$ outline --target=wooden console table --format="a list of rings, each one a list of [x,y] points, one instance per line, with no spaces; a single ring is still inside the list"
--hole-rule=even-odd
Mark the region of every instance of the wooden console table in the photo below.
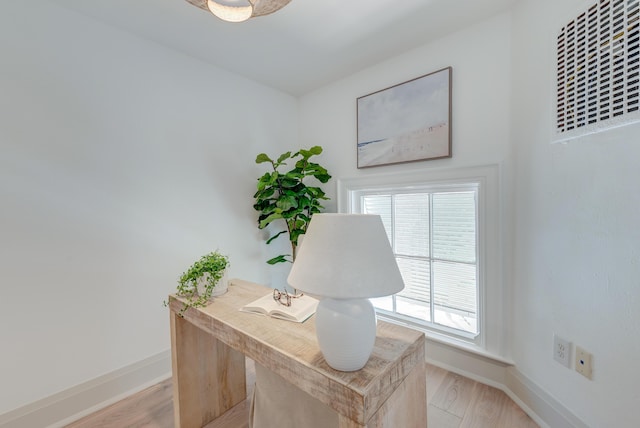
[[[280,376],[337,412],[339,424],[336,428],[383,427],[426,428],[426,383],[424,353],[425,340],[424,333],[378,320],[376,341],[372,356],[364,368],[355,372],[339,372],[327,365],[318,347],[316,337],[314,316],[301,324],[246,313],[238,311],[243,305],[269,293],[271,289],[247,281],[231,280],[228,293],[218,297],[207,307],[199,309],[189,308],[181,318],[178,314],[182,308],[181,299],[170,295],[170,314],[175,422],[176,428],[202,427],[246,398],[245,373],[245,356]]]

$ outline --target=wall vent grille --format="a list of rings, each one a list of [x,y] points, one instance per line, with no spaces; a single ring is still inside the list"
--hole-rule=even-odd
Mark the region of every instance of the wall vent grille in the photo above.
[[[564,26],[557,37],[557,64],[556,131],[559,140],[564,140],[633,122],[640,121],[639,97],[640,53],[640,0],[600,0]]]

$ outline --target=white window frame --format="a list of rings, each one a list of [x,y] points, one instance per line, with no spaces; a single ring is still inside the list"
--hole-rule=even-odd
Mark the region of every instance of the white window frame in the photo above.
[[[476,239],[476,251],[474,264],[476,267],[476,296],[479,296],[480,285],[481,265],[479,260],[478,245],[480,241],[478,224],[478,205],[480,197],[480,184],[474,180],[463,183],[451,184],[431,184],[425,183],[414,186],[410,188],[400,187],[391,187],[384,189],[361,189],[352,191],[352,199],[351,212],[363,213],[362,198],[369,195],[392,195],[426,193],[434,194],[450,192],[473,192],[476,197],[475,217]],[[381,316],[385,318],[397,318],[409,324],[414,324],[418,327],[431,329],[451,335],[456,336],[463,340],[474,342],[478,334],[445,326],[442,324],[437,324],[434,320],[428,321],[426,320],[422,321],[400,313],[376,308]],[[434,256],[430,252],[429,258],[431,275],[434,275],[433,268]],[[480,320],[480,309],[479,300],[476,303],[476,319]],[[431,301],[430,306],[433,310],[435,302]],[[432,316],[436,316],[434,311],[430,311]],[[480,325],[478,324],[476,329],[480,330]],[[432,289],[435,284],[432,283]]]
[[[420,170],[390,174],[367,174],[355,178],[339,179],[337,185],[338,212],[346,213],[357,212],[363,192],[369,193],[376,192],[382,193],[400,189],[406,192],[418,192],[427,188],[441,190],[461,189],[470,184],[477,185],[477,216],[478,316],[477,320],[479,333],[475,335],[466,335],[456,331],[449,331],[445,328],[433,328],[409,322],[403,317],[380,314],[380,317],[391,322],[408,325],[423,330],[432,339],[478,352],[484,352],[499,356],[505,354],[504,343],[505,331],[503,322],[504,318],[501,257],[501,234],[500,229],[502,209],[499,196],[500,168],[498,164],[453,169],[439,169]]]

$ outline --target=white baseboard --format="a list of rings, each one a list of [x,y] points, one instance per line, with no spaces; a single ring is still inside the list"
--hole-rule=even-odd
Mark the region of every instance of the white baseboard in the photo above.
[[[541,428],[588,428],[588,426],[553,397],[545,391],[506,361],[476,354],[454,346],[427,338],[425,349],[427,362],[434,365],[477,381],[502,390],[532,418]]]
[[[41,428],[54,428],[61,427],[92,413],[157,383],[171,376],[171,353],[167,350],[135,363],[43,399],[0,415],[0,428],[22,428],[26,427]]]
[[[506,369],[514,364],[509,361],[489,356],[489,354],[481,355],[472,351],[461,348],[451,344],[429,338],[427,338],[425,349],[425,358],[429,363],[488,385],[498,388],[502,388],[505,383],[505,379]]]
[[[590,428],[587,424],[572,413],[558,401],[513,366],[507,370],[507,379],[504,391],[519,405],[526,411],[528,409],[532,411],[544,421],[544,424],[534,419],[541,427],[566,428]]]

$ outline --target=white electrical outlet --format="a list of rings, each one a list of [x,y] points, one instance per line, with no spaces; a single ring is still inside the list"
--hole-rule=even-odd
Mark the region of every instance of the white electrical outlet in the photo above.
[[[553,352],[553,358],[558,362],[564,366],[570,368],[571,343],[555,334],[554,333]]]
[[[575,370],[587,378],[592,380],[592,355],[580,347],[576,345],[575,360]]]

